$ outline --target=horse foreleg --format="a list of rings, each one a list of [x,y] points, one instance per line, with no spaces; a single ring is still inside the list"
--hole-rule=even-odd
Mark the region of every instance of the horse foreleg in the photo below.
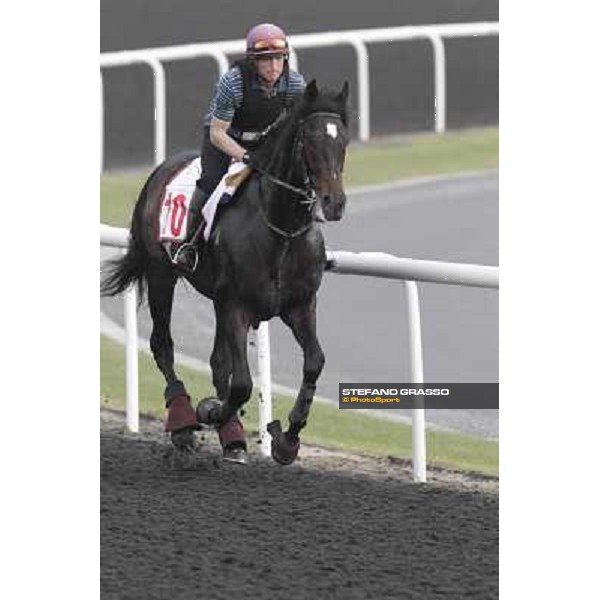
[[[270,424],[269,431],[273,437],[272,452],[274,459],[283,464],[291,464],[296,458],[300,446],[299,433],[306,425],[316,388],[316,383],[325,363],[325,357],[316,334],[316,298],[309,305],[295,308],[281,314],[282,320],[289,326],[302,349],[304,357],[303,370],[303,380],[294,406],[289,414],[289,427],[287,432],[283,433],[280,424],[276,421]]]
[[[213,384],[217,393],[218,398],[223,402],[229,397],[230,391],[230,380],[232,372],[232,366],[231,355],[227,340],[222,331],[222,326],[217,322],[214,344],[210,360]]]
[[[167,384],[164,395],[168,412],[165,430],[171,433],[173,443],[180,447],[189,447],[193,442],[192,432],[197,424],[195,412],[191,405],[189,396],[183,383],[178,379],[174,369],[174,347],[170,329],[173,298],[176,279],[170,270],[160,268],[154,270],[150,270],[148,276],[148,299],[153,325],[150,341],[151,350],[156,363],[165,378]]]

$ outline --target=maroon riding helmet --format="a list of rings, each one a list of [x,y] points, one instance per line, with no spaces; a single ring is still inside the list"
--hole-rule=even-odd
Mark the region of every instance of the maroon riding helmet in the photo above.
[[[281,28],[273,24],[265,23],[254,26],[248,33],[246,39],[246,54],[248,58],[254,59],[262,57],[275,56],[283,56],[286,60],[289,55],[289,47],[286,34]]]

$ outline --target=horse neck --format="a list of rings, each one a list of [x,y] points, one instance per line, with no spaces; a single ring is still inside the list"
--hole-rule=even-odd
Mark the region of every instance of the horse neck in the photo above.
[[[267,177],[263,177],[263,188],[265,192],[263,199],[266,214],[272,224],[285,231],[292,231],[311,221],[312,216],[306,205],[301,203],[302,198],[297,193],[276,184]],[[291,133],[280,143],[275,146],[267,171],[271,175],[298,188],[304,189],[304,175],[302,167],[295,159],[295,144],[297,140],[297,130]]]

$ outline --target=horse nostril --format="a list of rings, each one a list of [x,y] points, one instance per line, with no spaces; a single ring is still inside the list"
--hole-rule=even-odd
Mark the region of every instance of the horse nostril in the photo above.
[[[331,201],[331,196],[328,194],[327,194],[323,196],[323,201],[326,205],[327,204]]]

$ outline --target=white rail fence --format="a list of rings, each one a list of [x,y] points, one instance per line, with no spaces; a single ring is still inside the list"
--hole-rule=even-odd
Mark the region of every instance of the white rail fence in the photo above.
[[[419,300],[417,281],[453,285],[499,289],[499,267],[401,258],[378,252],[355,253],[343,251],[327,252],[332,265],[330,273],[359,275],[403,280],[407,300],[409,325],[410,369],[412,383],[424,383]],[[125,294],[126,360],[127,395],[126,408],[126,420],[129,430],[138,432],[139,423],[137,345],[136,291],[132,286]],[[262,322],[257,333],[259,404],[259,427],[262,453],[270,455],[270,437],[265,427],[271,420],[271,379],[268,322]],[[424,408],[414,408],[412,412],[412,449],[413,477],[415,481],[426,482],[426,453]],[[128,247],[128,230],[100,224],[100,244],[122,248]]]
[[[449,38],[499,35],[499,24],[495,22],[479,22],[475,23],[461,23],[351,30],[294,35],[289,37],[291,50],[290,61],[292,68],[298,68],[297,50],[305,48],[318,48],[345,45],[351,45],[355,52],[357,63],[358,104],[359,122],[359,139],[366,142],[370,137],[370,92],[368,44],[420,39],[430,40],[434,50],[434,105],[432,109],[435,115],[435,131],[442,134],[446,128],[446,65],[444,39]],[[166,156],[166,125],[167,121],[165,61],[186,60],[203,57],[211,57],[216,60],[221,75],[229,69],[229,55],[245,52],[245,40],[223,41],[101,54],[100,66],[104,68],[141,64],[150,65],[154,79],[154,110],[155,114],[154,149],[155,164],[162,162]],[[104,163],[104,119],[103,82],[101,73],[100,80],[101,118],[101,134],[100,171]]]

